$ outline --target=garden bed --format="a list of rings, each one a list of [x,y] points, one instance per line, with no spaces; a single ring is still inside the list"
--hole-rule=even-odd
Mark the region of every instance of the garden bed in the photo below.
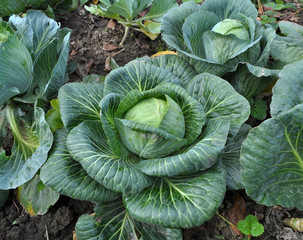
[[[79,65],[75,72],[71,74],[70,81],[80,81],[86,75],[95,73],[96,74],[106,76],[110,70],[110,58],[112,57],[119,66],[123,66],[130,61],[139,57],[146,56],[150,56],[156,52],[167,49],[165,45],[159,37],[156,41],[152,41],[145,35],[132,30],[128,38],[123,47],[118,47],[119,43],[122,39],[124,30],[121,25],[111,22],[107,19],[97,17],[87,12],[83,7],[79,7],[75,12],[67,13],[61,17],[60,21],[63,27],[67,27],[73,30],[71,37],[70,54],[70,62],[75,62]],[[89,214],[93,212],[93,204],[88,202],[84,202],[61,196],[58,202],[50,208],[48,213],[43,216],[31,217],[24,211],[21,205],[17,202],[13,191],[11,191],[9,198],[3,207],[0,208],[0,240],[17,240],[28,239],[33,240],[37,239],[64,240],[73,239],[73,231],[77,220],[82,214],[87,213]],[[253,239],[266,240],[264,239],[290,240],[303,239],[303,234],[284,226],[282,220],[285,217],[296,217],[303,218],[303,213],[294,208],[286,209],[278,206],[270,207],[257,204],[248,197],[244,191],[231,191],[226,194],[224,202],[218,211],[220,215],[227,219],[236,221],[249,214],[255,215],[264,226],[265,230],[263,235]],[[229,224],[218,215],[215,215],[213,219],[199,227],[185,230],[183,232],[185,240],[220,239],[226,239],[231,240],[244,238],[231,228]],[[302,24],[303,16],[297,20]]]

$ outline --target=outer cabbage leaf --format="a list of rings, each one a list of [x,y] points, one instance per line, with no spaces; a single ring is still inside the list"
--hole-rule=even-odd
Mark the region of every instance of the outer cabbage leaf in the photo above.
[[[103,83],[92,84],[90,83],[69,83],[62,87],[59,91],[59,100],[61,117],[65,127],[69,130],[76,126],[80,123],[86,120],[100,120],[100,110],[99,103],[103,96]]]
[[[181,80],[181,85],[184,87],[193,77],[197,75],[195,71],[189,63],[178,56],[173,54],[165,54],[167,55],[162,55],[158,57],[150,58],[149,57],[145,57],[137,59],[137,61],[142,61],[150,64],[167,70],[172,73]]]
[[[201,102],[202,105],[206,114],[206,119],[218,119],[230,121],[230,132],[237,133],[241,126],[248,118],[250,113],[250,109],[248,101],[234,90],[234,89],[229,83],[217,76],[208,73],[204,73],[196,76],[186,87],[189,94]]]
[[[4,104],[8,100],[16,95],[24,93],[28,90],[32,83],[32,70],[33,64],[30,53],[25,46],[22,41],[18,39],[17,34],[13,34],[8,36],[8,38],[5,42],[1,44],[0,53],[0,106]]]
[[[55,192],[50,188],[43,185],[39,177],[40,176],[36,174],[31,180],[23,184],[19,187],[18,188],[17,193],[17,197],[19,201],[24,208],[31,216],[43,215],[48,212],[49,207],[55,204],[59,198],[59,193]]]
[[[118,68],[110,72],[106,78],[105,82],[104,91],[104,95],[111,93],[115,93],[120,94],[124,96],[132,90],[136,89],[142,92],[151,89],[155,87],[163,82],[176,84],[177,85],[181,85],[181,80],[165,69],[141,62],[134,61],[129,63],[124,67]]]
[[[79,200],[96,202],[107,201],[117,198],[119,194],[107,189],[87,174],[79,163],[72,158],[68,150],[66,145],[66,141],[68,133],[65,129],[60,129],[55,132],[54,137],[54,143],[50,152],[48,159],[41,169],[40,173],[40,177],[44,184],[50,187],[57,192],[61,194],[66,195]]]
[[[152,19],[152,20],[160,22],[164,14],[169,10],[174,8],[178,6],[177,2],[174,0],[169,0],[165,1],[161,0],[153,0],[151,8],[149,12],[140,19]],[[137,11],[137,15],[138,14],[142,11]],[[141,2],[140,0],[139,2]]]
[[[247,138],[243,143],[240,161],[243,166],[242,176],[247,194],[259,203],[267,205],[280,205],[286,207],[296,207],[303,211],[303,205],[301,200],[303,196],[303,189],[302,185],[303,177],[303,124],[303,104],[300,104],[287,111],[275,119],[271,119],[267,120],[257,127],[251,130]]]
[[[225,19],[233,19],[239,17],[241,13],[242,14],[253,19],[257,19],[258,13],[254,5],[251,1],[247,0],[244,0],[240,2],[236,0],[215,0],[217,1],[209,0],[205,0],[202,5],[202,9],[215,13],[220,19],[221,21]]]
[[[209,170],[193,175],[174,177],[176,178],[159,178],[149,187],[138,193],[130,195],[124,195],[123,199],[129,214],[139,221],[155,224],[166,227],[179,228],[188,228],[200,225],[207,220],[211,219],[222,202],[225,194],[225,188],[226,184],[225,179],[225,171],[218,165]]]
[[[247,63],[240,63],[236,71],[228,74],[224,76],[235,89],[240,94],[248,99],[257,95],[275,80],[276,80],[278,75],[281,70],[279,69],[270,69],[266,67],[255,66],[251,64]]]
[[[270,50],[271,52],[271,56],[276,60],[282,61],[286,64],[291,63],[298,60],[302,58],[303,54],[303,27],[295,23],[284,21],[280,22],[279,23],[279,27],[281,31],[281,33],[285,36],[279,36],[277,35],[272,45]]]
[[[299,60],[299,61],[286,65],[279,75],[279,79],[273,89],[273,95],[271,105],[270,105],[272,117],[276,117],[289,110],[293,108],[297,105],[303,103],[303,80],[302,76],[303,72],[303,60]]]
[[[242,143],[246,138],[251,128],[249,125],[244,123],[241,127],[239,131],[236,135],[229,135],[227,139],[226,145],[223,152],[221,156],[224,167],[225,166],[226,170],[226,174],[227,180],[226,178],[227,189],[230,190],[236,190],[243,189],[244,187],[243,181],[241,177],[241,173],[242,167],[240,164],[240,152],[242,144]]]
[[[133,158],[122,159],[115,155],[107,143],[107,139],[105,135],[100,121],[86,121],[72,129],[67,139],[67,146],[73,158],[80,163],[87,173],[104,186],[112,190],[125,193],[126,192],[134,192],[139,191],[148,186],[152,183],[152,178],[141,172],[136,165],[138,164],[138,160]]]
[[[126,239],[138,239],[137,234],[138,232],[140,235],[142,240],[182,240],[182,234],[181,230],[177,229],[173,229],[165,228],[155,225],[143,223],[137,221],[131,217],[124,207],[120,198],[118,200],[110,202],[106,202],[98,204],[95,209],[96,214],[93,216],[85,215],[81,217],[78,221],[76,225],[76,234],[79,239],[88,239],[86,238],[119,240]]]
[[[15,108],[8,108],[7,113],[7,118],[14,136],[14,144],[11,156],[6,156],[4,150],[0,154],[0,176],[1,180],[0,185],[0,189],[8,189],[15,188],[31,179],[46,160],[48,152],[52,145],[53,137],[49,126],[45,120],[43,110],[39,108],[35,108],[33,113],[26,116],[19,112],[22,110]]]
[[[25,8],[25,4],[26,0],[2,0],[0,3],[0,17],[9,16],[9,15],[16,14],[22,12]]]
[[[29,10],[26,17],[22,18],[16,15],[14,15],[9,18],[9,22],[17,31],[19,33],[23,36],[23,40],[28,48],[32,53],[35,56],[54,38],[58,36],[58,32],[60,28],[60,24],[54,20],[49,18],[43,13],[39,11],[33,10]]]

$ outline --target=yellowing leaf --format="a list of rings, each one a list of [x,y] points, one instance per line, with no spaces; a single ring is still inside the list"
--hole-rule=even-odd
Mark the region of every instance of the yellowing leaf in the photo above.
[[[140,31],[146,35],[152,40],[155,40],[158,36],[160,34],[155,34],[148,32],[142,28],[140,28]]]
[[[158,52],[150,57],[157,57],[163,55],[172,54],[173,55],[177,55],[177,53],[173,51],[162,51]]]
[[[93,0],[93,4],[97,5],[99,1],[100,0]]]

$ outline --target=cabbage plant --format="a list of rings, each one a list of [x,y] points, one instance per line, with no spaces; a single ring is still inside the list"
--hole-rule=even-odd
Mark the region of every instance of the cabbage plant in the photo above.
[[[104,17],[110,18],[116,20],[124,26],[125,32],[120,44],[122,46],[127,37],[131,26],[149,36],[153,41],[160,33],[161,20],[164,14],[169,10],[174,8],[178,6],[176,0],[168,0],[164,1],[160,0],[146,0],[142,1],[138,0],[107,0],[103,1],[98,1],[101,2],[97,5],[85,6],[85,9],[94,14]],[[150,6],[150,9],[146,15],[145,12]]]
[[[228,82],[214,75],[206,73],[197,74],[190,65],[179,57],[174,55],[166,55],[154,59],[146,58],[135,60],[110,72],[103,83],[68,83],[59,90],[60,112],[65,128],[56,131],[54,145],[46,162],[41,169],[41,179],[44,184],[63,194],[82,200],[89,200],[97,203],[94,215],[85,215],[80,218],[76,226],[77,239],[121,239],[136,238],[138,232],[143,239],[182,239],[180,228],[188,228],[199,225],[212,218],[223,200],[226,189],[226,175],[232,176],[233,169],[228,170],[228,163],[236,162],[238,155],[233,152],[232,141],[236,143],[238,149],[247,128],[243,124],[249,116],[249,104],[246,99],[236,92]],[[235,178],[230,180],[239,181]]]
[[[303,181],[303,87],[303,59],[285,66],[279,75],[279,79],[273,89],[273,93],[272,102],[270,108],[272,118],[265,121],[259,126],[251,130],[247,138],[243,143],[240,161],[243,167],[242,174],[244,184],[247,194],[252,198],[259,203],[267,205],[280,205],[286,207],[296,207],[303,211],[303,189],[302,185]]]
[[[10,16],[14,14],[19,14],[26,11],[28,8],[35,9],[43,10],[47,15],[53,18],[54,18],[56,14],[73,9],[77,8],[78,4],[78,0],[1,0],[0,5],[0,17]],[[80,4],[84,4],[88,1],[86,0],[80,0]]]
[[[258,15],[257,10],[250,0],[236,1],[238,0],[205,0],[201,5],[193,3],[193,1],[182,4],[177,8],[169,11],[163,18],[161,28],[161,32],[163,39],[168,45],[177,50],[178,54],[189,61],[198,73],[207,72],[220,76],[230,72],[234,72],[222,77],[231,83],[239,93],[248,98],[256,95],[276,78],[280,68],[268,64],[270,52],[270,47],[275,36],[275,30],[269,25],[264,26],[256,19]]]
[[[57,94],[59,87],[69,79],[66,70],[68,56],[70,35],[70,29],[60,28],[60,24],[49,18],[40,11],[30,10],[24,19],[15,15],[11,16],[7,22],[0,19],[0,128],[0,145],[1,147],[7,133],[6,126],[10,129],[14,138],[14,143],[10,153],[1,149],[0,156],[0,189],[11,189],[19,186],[31,179],[46,160],[48,152],[51,148],[53,137],[48,124],[45,120],[45,115],[43,109],[38,106],[42,103],[47,102]]]

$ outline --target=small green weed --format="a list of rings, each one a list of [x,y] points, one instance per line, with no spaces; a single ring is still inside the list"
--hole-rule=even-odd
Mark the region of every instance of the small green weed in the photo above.
[[[245,236],[246,237],[242,240],[246,240],[250,239],[250,236],[257,237],[263,234],[264,230],[264,226],[258,222],[258,220],[255,216],[251,215],[247,215],[249,216],[246,216],[245,220],[240,220],[237,225],[237,227]]]

